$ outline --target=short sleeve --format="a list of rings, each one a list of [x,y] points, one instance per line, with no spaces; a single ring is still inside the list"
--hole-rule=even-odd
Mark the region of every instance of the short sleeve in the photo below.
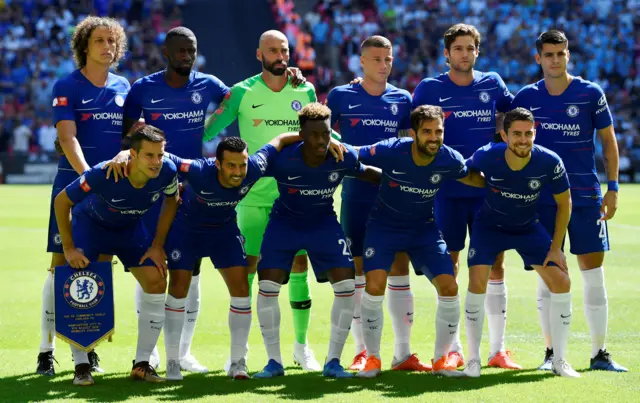
[[[496,103],[496,111],[505,113],[511,110],[511,105],[514,98],[513,94],[510,91],[501,77],[497,74],[495,74],[496,81],[499,89],[500,89],[500,94],[499,98]]]
[[[451,152],[451,179],[460,179],[466,177],[469,173],[469,169],[466,165],[466,162],[463,156],[457,151],[452,149]]]
[[[591,115],[594,126],[597,130],[603,129],[613,124],[612,114],[608,106],[607,98],[602,89],[598,84],[592,83],[593,89],[593,94],[591,98],[591,108],[592,112]]]
[[[164,190],[164,194],[167,196],[173,196],[177,193],[179,188],[178,181],[178,170],[176,166],[173,161],[169,160],[168,161],[164,161],[163,165],[167,167],[163,166],[163,170],[165,169],[167,170],[166,175],[168,183]]]
[[[413,94],[412,107],[415,108],[422,105],[427,105],[431,104],[429,97],[429,80],[422,80],[415,89]]]
[[[125,101],[124,110],[124,117],[127,119],[134,119],[136,120],[140,118],[143,110],[142,105],[142,100],[143,86],[142,82],[139,80],[134,83],[129,92]]]
[[[559,194],[564,192],[571,187],[570,186],[567,172],[563,163],[559,156],[555,154],[550,154],[551,160],[550,164],[553,170],[553,174],[552,178],[550,182],[551,189],[553,194]]]
[[[411,123],[410,116],[412,108],[411,107],[412,103],[412,99],[411,95],[407,93],[406,96],[408,106],[399,122],[399,130],[407,130],[411,128]]]
[[[340,116],[340,99],[341,97],[338,88],[333,88],[329,93],[326,100],[327,102],[327,106],[331,111],[331,125],[333,126],[335,122],[339,120]]]
[[[54,86],[52,91],[53,101],[52,99],[53,119],[53,125],[56,126],[58,122],[65,120],[75,121],[74,104],[73,100],[75,92],[75,86],[67,80],[58,80]]]
[[[247,176],[251,181],[256,180],[263,176],[267,173],[269,167],[274,161],[278,154],[278,150],[270,144],[267,144],[261,148],[249,157],[249,166]]]
[[[357,176],[362,173],[365,169],[363,164],[359,159],[358,153],[349,145],[344,145],[347,149],[347,153],[345,157],[345,161],[349,160],[348,161],[350,165],[349,171],[348,171],[347,175],[352,176]]]
[[[101,165],[99,165],[89,169],[85,173],[75,180],[65,188],[68,197],[74,204],[78,204],[91,194],[99,192],[102,188],[107,180],[106,177],[106,171],[102,170]]]
[[[393,145],[398,140],[392,139],[387,139],[372,145],[360,147],[358,153],[358,160],[365,164],[370,165],[382,168],[385,161],[387,161],[390,154],[390,150]]]
[[[483,171],[484,165],[485,156],[487,152],[486,146],[481,148],[480,148],[474,152],[474,153],[470,158],[466,160],[465,165],[470,169],[476,171]]]
[[[230,91],[229,87],[226,86],[221,80],[216,77],[211,75],[209,79],[208,87],[211,93],[211,101],[217,105],[221,104],[225,97]]]

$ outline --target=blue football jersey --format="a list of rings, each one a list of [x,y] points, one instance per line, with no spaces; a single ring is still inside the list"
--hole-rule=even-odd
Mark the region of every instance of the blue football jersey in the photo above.
[[[271,145],[267,144],[249,157],[246,177],[238,188],[226,188],[221,185],[218,176],[218,170],[215,158],[200,159],[192,160],[180,158],[171,154],[166,155],[177,165],[182,179],[186,180],[186,186],[182,195],[182,203],[179,208],[176,218],[196,227],[201,226],[218,226],[236,218],[236,212],[235,207],[245,196],[254,184],[262,177],[270,163],[278,153],[277,149]]]
[[[479,148],[492,141],[493,137],[496,132],[496,123],[495,118],[496,112],[506,112],[510,110],[510,105],[513,97],[500,76],[494,72],[486,72],[474,71],[474,78],[470,86],[459,86],[452,82],[446,73],[433,78],[424,79],[416,88],[413,95],[413,106],[428,105],[440,106],[443,110],[445,116],[444,127],[444,143],[459,152],[463,157],[468,158]],[[483,197],[484,189],[471,187],[454,181],[450,181],[442,185],[441,196],[455,198],[466,198]]]
[[[303,143],[299,143],[284,148],[270,164],[265,175],[276,178],[279,195],[273,205],[272,216],[297,219],[304,223],[309,220],[335,216],[333,196],[345,175],[355,176],[364,171],[364,167],[358,160],[357,154],[351,146],[346,145],[347,151],[344,155],[344,161],[338,162],[329,154],[324,163],[316,167],[310,167],[304,162],[302,154]]]
[[[164,131],[167,140],[166,151],[181,157],[194,159],[202,157],[202,146],[205,117],[208,105],[212,102],[219,105],[230,90],[215,76],[193,71],[188,82],[183,88],[172,88],[166,82],[163,71],[159,71],[136,81],[132,87],[125,105],[124,116],[129,119],[139,119],[142,113],[146,123],[154,126]]]
[[[53,88],[52,95],[53,122],[54,126],[61,121],[68,120],[76,122],[76,136],[88,165],[93,166],[102,161],[113,158],[120,151],[120,147],[122,135],[123,109],[130,85],[126,78],[109,73],[105,87],[95,87],[78,69],[56,82]],[[62,170],[74,171],[66,157],[61,156],[57,167]]]
[[[388,84],[384,93],[379,96],[370,96],[360,84],[348,84],[333,88],[327,98],[327,106],[331,109],[332,125],[339,121],[339,131],[344,142],[355,146],[369,145],[385,139],[398,137],[398,131],[410,129],[411,96],[407,91]],[[373,184],[353,178],[344,178],[342,193],[342,200],[365,202],[372,202],[375,198],[378,187]]]
[[[601,206],[602,197],[595,164],[595,131],[610,126],[613,122],[606,97],[599,85],[575,76],[566,90],[560,96],[550,96],[543,80],[520,89],[513,102],[513,108],[520,107],[528,109],[534,114],[536,130],[536,143],[553,151],[561,157],[566,167],[571,183],[572,200],[574,206]],[[545,204],[555,204],[550,193],[544,192],[541,202]]]
[[[569,181],[563,162],[557,154],[539,145],[534,145],[531,152],[531,159],[523,169],[514,172],[508,165],[505,158],[507,143],[491,143],[477,150],[471,158],[467,160],[467,165],[470,169],[484,173],[487,190],[484,201],[478,214],[478,219],[489,225],[509,229],[516,229],[525,228],[535,224],[538,220],[536,205],[540,199],[541,191],[544,187],[548,187],[553,194],[559,194],[569,189]]]
[[[465,177],[468,173],[464,158],[455,150],[445,145],[441,147],[432,162],[425,166],[417,166],[413,160],[411,148],[414,142],[413,138],[402,138],[385,140],[373,145],[360,148],[359,153],[359,160],[365,164],[382,168],[382,178],[379,192],[370,217],[385,221],[392,225],[414,225],[421,222],[426,222],[433,219],[433,209],[434,199],[438,191],[448,179],[459,179]]]
[[[112,177],[107,180],[105,172],[102,168],[106,161],[94,166],[66,187],[65,190],[70,200],[75,204],[74,213],[86,214],[94,221],[107,228],[122,228],[135,224],[150,207],[159,200],[162,192],[168,196],[175,195],[178,189],[177,174],[177,167],[172,161],[165,157],[158,177],[149,180],[143,188],[134,188],[128,179],[124,178],[116,182]]]

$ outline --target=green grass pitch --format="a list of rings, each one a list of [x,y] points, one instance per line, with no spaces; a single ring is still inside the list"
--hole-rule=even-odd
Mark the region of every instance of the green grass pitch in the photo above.
[[[628,374],[586,371],[590,355],[590,339],[582,305],[582,281],[574,257],[569,257],[573,282],[573,318],[567,358],[584,377],[576,380],[564,379],[534,370],[543,358],[543,343],[537,318],[535,294],[536,284],[535,274],[524,272],[519,257],[512,252],[507,255],[508,312],[507,348],[514,352],[516,361],[526,368],[522,371],[484,369],[480,379],[443,379],[429,374],[385,372],[375,380],[326,380],[320,374],[304,372],[292,366],[292,326],[286,286],[281,296],[282,318],[281,340],[287,376],[271,380],[231,381],[221,370],[230,348],[227,324],[228,298],[224,284],[209,262],[203,263],[201,312],[192,351],[212,371],[206,375],[187,374],[183,382],[153,385],[130,381],[127,377],[134,355],[137,328],[133,299],[134,279],[123,271],[121,265],[115,266],[116,330],[113,342],[101,344],[98,349],[106,374],[96,376],[96,386],[86,388],[71,385],[73,367],[69,348],[63,341],[57,341],[57,375],[52,378],[34,375],[40,335],[40,308],[41,292],[49,257],[45,252],[50,186],[0,186],[0,257],[2,278],[0,289],[0,401],[153,401],[217,400],[226,402],[275,401],[402,401],[532,401],[591,401],[640,402],[640,186],[626,185],[620,189],[620,210],[609,228],[612,246],[605,263],[606,278],[609,300],[609,325],[608,348],[616,360],[630,369]],[[415,296],[415,320],[412,333],[412,349],[426,362],[433,355],[435,299],[433,287],[423,278],[412,276],[412,289]],[[333,297],[330,287],[312,282],[313,307],[309,341],[320,361],[326,353],[330,329],[330,308]],[[250,337],[249,368],[253,373],[267,363],[255,313]],[[383,368],[389,368],[393,353],[393,340],[391,322],[387,317],[382,346]],[[462,262],[460,295],[464,298],[467,281],[466,264]],[[342,358],[345,365],[352,357],[354,347],[350,338]],[[485,327],[482,350],[484,361],[488,352],[488,335]]]

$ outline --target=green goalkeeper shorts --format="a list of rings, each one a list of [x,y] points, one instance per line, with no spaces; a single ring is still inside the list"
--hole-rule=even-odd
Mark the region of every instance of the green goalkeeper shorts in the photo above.
[[[264,207],[244,206],[240,205],[236,207],[237,217],[237,221],[240,231],[245,239],[245,250],[247,255],[252,256],[260,256],[260,249],[266,227],[269,219],[269,215],[271,211],[271,207]],[[307,251],[301,250],[295,256],[305,255]]]

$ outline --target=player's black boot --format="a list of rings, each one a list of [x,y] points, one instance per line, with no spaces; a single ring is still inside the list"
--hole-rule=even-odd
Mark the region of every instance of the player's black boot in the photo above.
[[[47,376],[54,376],[55,374],[54,361],[57,362],[54,357],[52,351],[48,351],[50,352],[39,353],[37,361],[37,368],[36,373]]]
[[[552,347],[551,349],[547,348],[545,352],[545,357],[543,362],[538,368],[538,370],[546,370],[551,371],[552,369],[553,351]]]
[[[104,373],[104,370],[99,366],[99,362],[100,360],[95,350],[93,350],[88,353],[88,358],[91,369],[91,372],[102,373]]]

